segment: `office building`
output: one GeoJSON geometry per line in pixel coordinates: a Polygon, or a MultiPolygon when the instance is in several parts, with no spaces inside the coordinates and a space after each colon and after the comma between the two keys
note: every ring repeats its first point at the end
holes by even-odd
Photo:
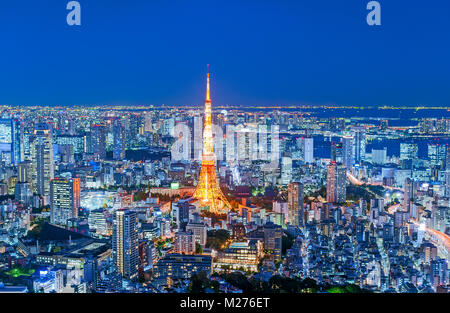
{"type": "Polygon", "coordinates": [[[42,196],[49,196],[50,192],[50,182],[54,177],[53,143],[51,131],[47,124],[40,123],[35,128],[33,141],[31,146],[32,150],[32,178],[33,182],[32,186],[34,192],[42,196]]]}
{"type": "Polygon", "coordinates": [[[355,163],[358,164],[365,161],[366,139],[366,133],[364,127],[358,126],[352,128],[353,140],[353,158],[355,163]]]}
{"type": "Polygon", "coordinates": [[[413,143],[400,143],[400,160],[410,160],[417,159],[418,155],[418,148],[417,144],[413,143]]]}
{"type": "Polygon", "coordinates": [[[51,180],[50,189],[51,222],[51,223],[61,225],[67,225],[67,220],[78,217],[78,210],[80,206],[81,197],[80,178],[73,178],[69,179],[61,178],[56,178],[51,180]]]}
{"type": "Polygon", "coordinates": [[[186,227],[186,232],[192,232],[194,237],[194,242],[198,244],[203,247],[206,245],[207,233],[206,225],[203,223],[201,223],[189,222],[186,227]]]}
{"type": "Polygon", "coordinates": [[[433,167],[444,168],[445,164],[447,151],[447,147],[445,145],[441,144],[428,144],[428,157],[430,162],[430,166],[433,167]]]}
{"type": "Polygon", "coordinates": [[[353,138],[350,136],[344,136],[343,138],[342,136],[343,156],[343,163],[346,167],[348,171],[352,171],[353,161],[353,152],[352,154],[353,148],[353,138]]]}

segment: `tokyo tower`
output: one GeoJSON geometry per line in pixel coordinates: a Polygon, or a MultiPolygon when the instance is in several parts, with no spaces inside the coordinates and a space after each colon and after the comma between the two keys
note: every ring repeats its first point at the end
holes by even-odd
{"type": "Polygon", "coordinates": [[[211,113],[210,84],[209,73],[208,69],[207,76],[207,84],[205,106],[205,114],[203,138],[203,143],[201,169],[199,179],[196,189],[193,196],[200,201],[202,207],[209,207],[209,211],[213,213],[225,213],[232,208],[219,186],[217,176],[215,165],[216,159],[213,148],[212,122],[211,113]]]}

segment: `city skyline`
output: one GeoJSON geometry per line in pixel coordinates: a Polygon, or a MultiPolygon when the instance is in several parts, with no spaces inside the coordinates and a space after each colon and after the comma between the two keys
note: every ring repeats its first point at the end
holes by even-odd
{"type": "Polygon", "coordinates": [[[358,116],[343,118],[346,108],[325,108],[309,111],[236,108],[227,110],[211,110],[215,92],[210,96],[207,79],[205,109],[162,107],[130,108],[94,107],[87,109],[36,107],[4,107],[0,119],[0,263],[0,292],[65,293],[204,293],[293,292],[310,293],[449,293],[448,263],[450,247],[448,211],[450,195],[450,119],[439,115],[443,110],[431,110],[440,117],[430,117],[420,110],[399,111],[403,118],[381,118],[378,110],[353,110],[358,116]],[[213,205],[218,193],[213,188],[221,188],[228,205],[226,209],[213,205]]]}
{"type": "Polygon", "coordinates": [[[82,26],[69,26],[64,22],[67,12],[64,2],[59,6],[48,0],[38,2],[30,1],[25,7],[14,2],[5,4],[0,17],[0,26],[5,29],[3,43],[7,49],[2,50],[0,84],[0,103],[18,105],[140,105],[145,104],[164,105],[201,105],[201,74],[205,64],[210,63],[216,79],[212,87],[216,92],[216,105],[345,105],[434,106],[449,107],[450,99],[446,88],[450,83],[449,44],[444,39],[450,23],[444,13],[450,8],[447,1],[438,1],[430,8],[419,1],[397,2],[383,5],[382,26],[372,27],[365,22],[367,11],[365,2],[343,5],[337,1],[328,0],[324,3],[281,1],[254,2],[230,1],[226,3],[202,1],[172,3],[139,1],[125,6],[116,1],[109,1],[107,6],[101,1],[95,2],[81,1],[82,26]],[[202,49],[206,40],[210,49],[202,49]]]}

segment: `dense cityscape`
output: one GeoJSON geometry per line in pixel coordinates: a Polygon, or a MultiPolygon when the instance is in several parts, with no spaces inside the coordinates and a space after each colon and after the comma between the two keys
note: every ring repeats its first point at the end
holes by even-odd
{"type": "Polygon", "coordinates": [[[449,289],[450,216],[449,211],[450,185],[449,108],[293,107],[216,107],[212,104],[208,73],[205,106],[189,107],[146,106],[128,107],[108,106],[88,107],[2,106],[0,114],[0,292],[63,293],[180,293],[191,292],[232,293],[253,292],[352,293],[356,292],[411,293],[447,293],[449,289]]]}

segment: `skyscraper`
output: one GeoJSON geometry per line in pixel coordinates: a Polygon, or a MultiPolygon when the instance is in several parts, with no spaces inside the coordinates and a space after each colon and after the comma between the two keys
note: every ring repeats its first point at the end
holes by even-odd
{"type": "Polygon", "coordinates": [[[125,134],[125,130],[120,120],[116,119],[113,124],[113,159],[116,160],[123,160],[125,157],[125,141],[126,139],[125,134]]]}
{"type": "Polygon", "coordinates": [[[80,178],[73,178],[69,179],[61,178],[56,178],[51,180],[50,189],[51,222],[52,224],[66,225],[69,219],[78,217],[78,210],[81,203],[80,182],[80,178]]]}
{"type": "Polygon", "coordinates": [[[447,145],[446,150],[446,171],[449,172],[450,172],[450,145],[447,145]]]}
{"type": "Polygon", "coordinates": [[[211,107],[210,88],[209,71],[207,74],[207,84],[205,106],[204,128],[203,139],[202,164],[197,187],[194,194],[194,198],[199,199],[203,207],[209,207],[209,211],[215,213],[220,213],[225,212],[232,207],[231,206],[219,186],[217,176],[215,165],[216,159],[213,149],[212,118],[211,120],[211,107]]]}
{"type": "Polygon", "coordinates": [[[352,172],[353,160],[352,146],[353,144],[352,139],[354,139],[350,136],[344,136],[343,138],[342,136],[343,154],[343,163],[346,167],[348,171],[352,172]]]}
{"type": "Polygon", "coordinates": [[[304,138],[304,162],[307,163],[313,163],[314,159],[314,141],[312,137],[306,137],[308,138],[304,138]]]}
{"type": "Polygon", "coordinates": [[[290,183],[292,179],[292,158],[288,157],[282,157],[281,162],[281,183],[282,185],[286,185],[290,183]]]}
{"type": "Polygon", "coordinates": [[[31,184],[32,182],[32,162],[30,161],[23,161],[18,164],[18,171],[17,169],[18,175],[18,179],[20,183],[22,183],[27,182],[31,184]]]}
{"type": "Polygon", "coordinates": [[[7,164],[11,164],[12,158],[11,151],[12,153],[12,120],[9,118],[1,118],[0,121],[0,160],[5,162],[7,164]]]}
{"type": "Polygon", "coordinates": [[[341,203],[346,201],[346,168],[341,164],[333,162],[328,165],[327,170],[327,202],[336,203],[341,203]]]}
{"type": "Polygon", "coordinates": [[[430,166],[435,167],[439,167],[444,168],[445,161],[446,159],[447,149],[446,145],[440,144],[428,144],[428,157],[430,160],[430,166]]]}
{"type": "Polygon", "coordinates": [[[445,196],[448,198],[450,198],[450,170],[448,170],[445,174],[445,196]]]}
{"type": "Polygon", "coordinates": [[[193,159],[196,160],[201,160],[202,150],[202,128],[203,130],[202,123],[202,117],[200,116],[194,116],[193,119],[193,137],[192,135],[193,141],[193,159]]]}
{"type": "Polygon", "coordinates": [[[91,150],[93,154],[94,154],[101,159],[105,159],[106,157],[106,126],[104,125],[98,124],[94,124],[92,125],[91,126],[91,150]]]}
{"type": "Polygon", "coordinates": [[[417,159],[418,155],[418,149],[417,144],[413,143],[400,143],[400,160],[408,160],[417,159]]]}
{"type": "Polygon", "coordinates": [[[20,120],[12,118],[0,118],[0,160],[6,161],[6,164],[12,164],[16,165],[24,159],[23,142],[23,133],[21,125],[20,120]]]}
{"type": "Polygon", "coordinates": [[[33,191],[43,196],[48,196],[50,193],[50,180],[54,178],[53,149],[53,141],[51,132],[47,124],[41,123],[36,126],[34,133],[34,138],[31,146],[32,154],[32,167],[33,191]]]}
{"type": "Polygon", "coordinates": [[[332,142],[331,145],[331,152],[330,157],[331,155],[331,160],[339,163],[343,163],[344,157],[344,153],[343,144],[341,143],[332,142]]]}
{"type": "Polygon", "coordinates": [[[366,140],[365,135],[365,131],[364,127],[358,126],[359,127],[354,127],[352,128],[353,138],[353,159],[356,164],[358,164],[364,161],[365,160],[366,140]]]}
{"type": "Polygon", "coordinates": [[[405,179],[404,188],[404,194],[403,207],[403,211],[408,212],[410,212],[411,208],[411,204],[414,200],[415,194],[415,186],[414,182],[411,178],[407,178],[405,179]]]}
{"type": "Polygon", "coordinates": [[[303,205],[304,199],[303,184],[296,182],[291,182],[288,187],[288,201],[289,223],[293,226],[297,227],[305,225],[304,220],[303,205]]]}
{"type": "Polygon", "coordinates": [[[144,127],[145,132],[152,132],[153,130],[152,119],[153,121],[153,112],[145,112],[145,116],[144,127]]]}
{"type": "Polygon", "coordinates": [[[119,273],[126,279],[132,279],[137,277],[138,273],[139,260],[138,247],[139,243],[138,240],[137,213],[130,210],[119,210],[115,212],[113,224],[113,254],[115,263],[119,273]]]}

